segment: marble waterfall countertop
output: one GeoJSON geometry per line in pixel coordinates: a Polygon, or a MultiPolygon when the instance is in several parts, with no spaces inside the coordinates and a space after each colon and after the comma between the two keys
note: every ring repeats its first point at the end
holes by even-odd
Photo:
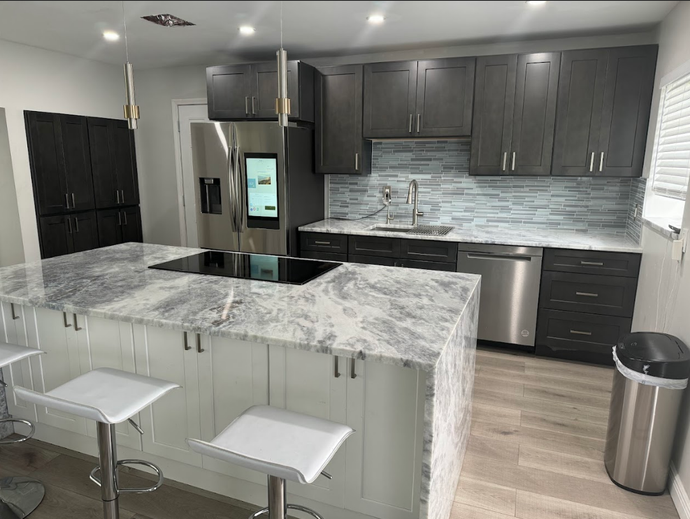
{"type": "MultiPolygon", "coordinates": [[[[584,232],[542,228],[544,229],[514,228],[503,226],[455,226],[446,236],[425,236],[385,231],[376,231],[371,228],[377,225],[384,225],[385,221],[377,221],[374,217],[361,220],[347,220],[329,219],[299,227],[300,231],[313,232],[420,239],[466,243],[506,245],[600,251],[642,253],[642,247],[627,236],[605,232],[593,231],[584,232]]],[[[400,225],[399,221],[393,221],[392,226],[400,225]]],[[[420,224],[431,224],[421,219],[420,224]]]]}
{"type": "Polygon", "coordinates": [[[351,264],[345,264],[301,286],[148,269],[148,266],[201,252],[197,249],[129,243],[0,269],[0,301],[142,324],[271,344],[393,364],[431,371],[441,356],[470,300],[479,286],[480,277],[476,275],[351,264]]]}

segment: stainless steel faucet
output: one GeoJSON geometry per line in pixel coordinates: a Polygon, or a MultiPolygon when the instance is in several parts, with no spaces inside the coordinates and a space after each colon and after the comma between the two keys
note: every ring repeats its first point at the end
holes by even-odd
{"type": "Polygon", "coordinates": [[[413,212],[412,223],[413,227],[418,225],[418,217],[424,215],[424,213],[418,210],[418,183],[414,178],[410,183],[408,189],[407,204],[411,204],[414,203],[413,212]],[[413,198],[413,192],[414,190],[414,201],[413,198]]]}

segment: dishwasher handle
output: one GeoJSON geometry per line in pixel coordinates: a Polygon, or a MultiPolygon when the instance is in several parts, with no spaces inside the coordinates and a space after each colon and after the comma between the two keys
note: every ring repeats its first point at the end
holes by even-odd
{"type": "Polygon", "coordinates": [[[524,261],[529,262],[532,260],[532,256],[517,255],[496,253],[482,252],[467,252],[466,255],[468,259],[496,260],[503,261],[524,261]]]}

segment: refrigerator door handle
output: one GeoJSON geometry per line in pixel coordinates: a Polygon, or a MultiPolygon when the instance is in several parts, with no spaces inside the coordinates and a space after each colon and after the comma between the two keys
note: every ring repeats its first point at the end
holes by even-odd
{"type": "Polygon", "coordinates": [[[238,197],[239,223],[238,230],[241,234],[246,225],[246,181],[242,166],[241,153],[239,146],[238,145],[236,158],[237,164],[238,191],[239,195],[238,197]]]}
{"type": "Polygon", "coordinates": [[[231,144],[229,149],[228,158],[228,176],[230,195],[229,206],[230,204],[230,217],[232,224],[232,230],[237,231],[236,203],[235,203],[237,196],[236,191],[235,180],[234,157],[234,149],[231,144]]]}

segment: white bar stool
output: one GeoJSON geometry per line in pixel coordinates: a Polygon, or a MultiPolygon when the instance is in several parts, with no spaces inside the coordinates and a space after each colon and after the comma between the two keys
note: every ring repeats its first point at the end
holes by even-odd
{"type": "Polygon", "coordinates": [[[99,465],[91,472],[90,479],[101,487],[104,515],[104,519],[119,519],[118,497],[122,493],[143,493],[155,491],[162,485],[164,479],[161,469],[152,463],[141,460],[117,460],[115,425],[127,421],[142,435],[142,429],[130,418],[173,389],[181,387],[176,384],[162,380],[108,368],[101,368],[86,373],[44,394],[19,387],[15,388],[15,392],[19,397],[28,402],[66,412],[97,422],[97,437],[99,452],[99,465]],[[147,466],[158,474],[158,481],[154,486],[147,488],[120,488],[118,484],[117,467],[131,464],[147,466]]]}
{"type": "Polygon", "coordinates": [[[254,406],[244,412],[210,442],[187,438],[188,445],[195,452],[268,474],[268,506],[249,517],[253,518],[268,513],[270,519],[286,519],[288,508],[304,512],[318,519],[322,519],[319,514],[308,508],[286,503],[286,480],[309,484],[322,474],[329,479],[333,478],[323,470],[343,443],[354,431],[348,426],[270,406],[254,406]]]}
{"type": "MultiPolygon", "coordinates": [[[[41,482],[31,478],[23,477],[5,477],[0,480],[0,519],[11,518],[23,519],[35,510],[42,501],[45,495],[45,487],[41,482]]],[[[42,350],[4,343],[0,343],[0,368],[4,367],[26,358],[44,353],[42,350]]],[[[35,431],[34,425],[29,420],[10,418],[0,419],[0,423],[20,423],[26,425],[30,428],[30,432],[26,435],[16,439],[0,440],[0,445],[7,445],[19,443],[26,441],[32,437],[35,431]]],[[[7,387],[6,383],[0,380],[2,386],[7,387]]]]}

